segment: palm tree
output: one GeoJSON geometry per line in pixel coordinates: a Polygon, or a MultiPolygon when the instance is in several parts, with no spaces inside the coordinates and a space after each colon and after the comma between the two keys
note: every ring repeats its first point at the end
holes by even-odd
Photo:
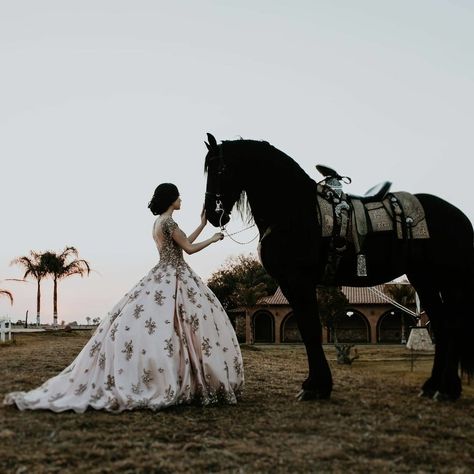
{"type": "Polygon", "coordinates": [[[84,274],[90,275],[90,267],[88,262],[82,259],[78,259],[78,250],[74,247],[66,247],[60,254],[50,251],[48,251],[42,254],[42,261],[48,273],[53,279],[53,314],[54,326],[57,326],[58,316],[58,309],[57,311],[58,301],[57,291],[58,285],[58,281],[67,277],[74,275],[79,275],[83,278],[84,274]]]}
{"type": "Polygon", "coordinates": [[[0,296],[5,296],[9,298],[12,305],[14,301],[12,293],[10,291],[2,289],[0,289],[0,296]]]}
{"type": "Polygon", "coordinates": [[[11,265],[15,264],[24,267],[25,271],[23,276],[23,280],[31,276],[36,280],[37,284],[37,296],[36,300],[37,312],[37,325],[40,325],[41,297],[41,280],[45,277],[47,273],[42,261],[42,255],[40,252],[30,251],[30,256],[22,256],[15,259],[11,262],[11,265]]]}

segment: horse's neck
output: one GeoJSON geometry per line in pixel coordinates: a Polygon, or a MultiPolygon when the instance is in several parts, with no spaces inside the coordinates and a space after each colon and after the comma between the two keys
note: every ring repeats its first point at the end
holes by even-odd
{"type": "Polygon", "coordinates": [[[302,185],[297,178],[298,187],[288,180],[292,178],[279,177],[280,179],[273,180],[266,176],[259,177],[254,175],[246,187],[246,191],[248,200],[255,222],[261,233],[269,227],[291,225],[305,218],[302,215],[310,209],[316,209],[311,202],[310,181],[302,185]]]}

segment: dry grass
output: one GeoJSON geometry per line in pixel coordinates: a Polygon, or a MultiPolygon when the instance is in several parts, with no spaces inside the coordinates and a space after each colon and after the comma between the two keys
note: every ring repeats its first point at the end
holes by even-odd
{"type": "MultiPolygon", "coordinates": [[[[243,347],[246,371],[246,388],[244,398],[238,406],[223,406],[210,408],[180,407],[161,412],[138,411],[119,414],[89,411],[84,414],[37,412],[20,412],[12,407],[0,407],[0,472],[61,472],[135,472],[139,473],[212,472],[339,472],[362,473],[371,472],[474,473],[474,386],[465,387],[464,396],[459,402],[442,404],[417,398],[418,389],[431,368],[431,356],[419,357],[415,363],[415,371],[411,372],[408,352],[402,347],[359,346],[360,357],[352,367],[337,366],[332,347],[326,348],[333,370],[335,386],[331,402],[297,402],[294,398],[306,373],[306,362],[302,345],[243,347]]],[[[0,397],[8,391],[33,388],[68,364],[87,340],[88,334],[74,332],[70,334],[17,335],[16,344],[0,347],[0,397]]]]}

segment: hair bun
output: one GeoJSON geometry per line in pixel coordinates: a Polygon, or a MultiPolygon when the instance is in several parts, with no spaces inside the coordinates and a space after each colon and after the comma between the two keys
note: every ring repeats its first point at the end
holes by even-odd
{"type": "Polygon", "coordinates": [[[179,195],[178,188],[174,184],[170,183],[162,183],[156,188],[153,196],[148,206],[153,215],[159,215],[166,211],[172,203],[178,199],[179,195]]]}

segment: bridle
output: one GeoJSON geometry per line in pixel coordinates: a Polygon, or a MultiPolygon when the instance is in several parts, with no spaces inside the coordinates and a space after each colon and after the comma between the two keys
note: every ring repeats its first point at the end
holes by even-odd
{"type": "Polygon", "coordinates": [[[213,193],[206,191],[205,194],[206,198],[209,196],[214,196],[216,206],[215,211],[217,213],[221,213],[219,224],[221,230],[224,230],[225,226],[222,226],[222,218],[225,212],[223,206],[222,200],[221,199],[223,196],[221,189],[222,189],[222,180],[225,169],[222,146],[221,146],[219,151],[219,155],[212,157],[209,161],[213,160],[218,159],[219,161],[217,172],[218,177],[216,187],[216,191],[213,193]]]}
{"type": "Polygon", "coordinates": [[[231,233],[228,232],[225,225],[222,225],[222,220],[225,212],[222,200],[224,196],[222,189],[222,181],[226,166],[223,155],[223,149],[222,144],[219,149],[219,155],[217,156],[211,157],[209,161],[217,159],[219,160],[217,171],[217,179],[216,188],[215,192],[205,192],[206,200],[208,196],[213,196],[215,201],[215,212],[220,213],[219,220],[219,226],[222,232],[226,234],[230,239],[239,244],[244,245],[252,242],[258,237],[259,233],[247,242],[239,242],[231,236],[237,234],[256,226],[254,224],[238,231],[231,233]]]}

